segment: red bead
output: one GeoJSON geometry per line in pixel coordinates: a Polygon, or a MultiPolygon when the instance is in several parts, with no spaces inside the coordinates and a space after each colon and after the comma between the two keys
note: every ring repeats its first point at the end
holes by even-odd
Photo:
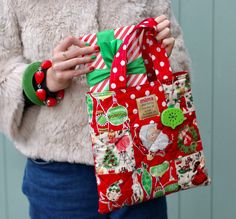
{"type": "Polygon", "coordinates": [[[41,83],[43,80],[45,76],[44,72],[42,71],[37,71],[36,73],[35,71],[34,77],[37,84],[41,84],[41,83]]]}
{"type": "Polygon", "coordinates": [[[47,69],[51,67],[52,66],[52,62],[50,60],[46,60],[41,63],[41,67],[44,69],[47,69]]]}
{"type": "Polygon", "coordinates": [[[49,97],[46,101],[47,106],[52,107],[50,106],[55,106],[57,104],[57,100],[55,98],[49,97]]]}
{"type": "Polygon", "coordinates": [[[58,100],[63,99],[64,95],[64,90],[59,90],[61,91],[58,91],[57,95],[57,99],[60,99],[58,100]]]}
{"type": "Polygon", "coordinates": [[[37,97],[42,101],[44,101],[46,98],[46,91],[43,89],[38,89],[36,92],[37,97]]]}

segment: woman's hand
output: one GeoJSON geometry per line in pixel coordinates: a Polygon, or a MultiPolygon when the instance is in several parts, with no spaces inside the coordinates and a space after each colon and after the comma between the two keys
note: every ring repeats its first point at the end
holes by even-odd
{"type": "Polygon", "coordinates": [[[158,17],[154,20],[158,23],[157,28],[158,33],[156,37],[156,38],[158,41],[162,41],[162,45],[166,50],[166,54],[167,52],[168,58],[170,56],[173,48],[174,47],[175,39],[176,38],[172,37],[170,27],[170,22],[165,15],[162,15],[158,17]]]}
{"type": "Polygon", "coordinates": [[[78,37],[69,36],[61,41],[54,49],[53,53],[52,62],[52,67],[48,69],[47,74],[46,82],[47,86],[50,91],[55,92],[68,87],[73,78],[90,72],[95,69],[92,67],[81,68],[77,70],[75,69],[77,65],[89,63],[95,60],[96,56],[91,54],[99,52],[99,46],[95,45],[96,46],[89,46],[84,42],[80,41],[78,37]],[[70,46],[75,46],[75,48],[68,50],[70,46]]]}

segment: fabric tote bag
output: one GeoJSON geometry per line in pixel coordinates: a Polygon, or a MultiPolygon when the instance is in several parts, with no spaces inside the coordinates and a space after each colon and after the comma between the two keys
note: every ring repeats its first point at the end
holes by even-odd
{"type": "Polygon", "coordinates": [[[97,80],[94,74],[92,78],[96,80],[100,87],[102,83],[106,89],[99,90],[98,86],[94,84],[90,91],[86,95],[90,130],[91,134],[99,201],[99,213],[107,213],[124,206],[132,205],[180,191],[200,186],[205,186],[211,183],[205,164],[205,158],[201,139],[196,119],[196,115],[191,90],[189,72],[178,72],[173,74],[170,65],[166,52],[155,38],[157,32],[156,28],[157,22],[152,18],[148,18],[132,28],[120,43],[114,42],[114,38],[106,43],[99,45],[108,48],[113,44],[113,53],[109,66],[97,67],[94,73],[103,75],[103,79],[97,80]],[[129,57],[133,57],[130,51],[135,47],[139,48],[140,56],[136,54],[136,58],[130,61],[129,57]],[[135,64],[129,64],[138,59],[135,64]],[[128,72],[128,66],[133,69],[128,72]],[[107,78],[102,74],[109,74],[107,78]]]}

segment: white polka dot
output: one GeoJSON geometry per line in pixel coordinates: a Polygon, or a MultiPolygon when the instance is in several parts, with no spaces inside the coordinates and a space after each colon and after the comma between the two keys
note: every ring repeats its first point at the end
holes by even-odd
{"type": "Polygon", "coordinates": [[[111,86],[111,88],[114,88],[112,89],[116,88],[116,84],[114,83],[112,83],[111,86]]]}
{"type": "Polygon", "coordinates": [[[172,71],[172,69],[173,68],[169,67],[169,71],[172,71]]]}
{"type": "Polygon", "coordinates": [[[147,75],[148,77],[152,77],[152,73],[148,73],[147,75]]]}
{"type": "Polygon", "coordinates": [[[128,104],[127,102],[126,105],[127,109],[129,105],[128,104]]]}
{"type": "Polygon", "coordinates": [[[123,50],[126,50],[127,49],[127,45],[124,45],[123,48],[123,50]]]}
{"type": "Polygon", "coordinates": [[[154,86],[154,82],[150,82],[150,86],[154,86]]]}
{"type": "Polygon", "coordinates": [[[162,103],[163,108],[164,107],[166,106],[166,102],[164,100],[162,103]]]}
{"type": "Polygon", "coordinates": [[[147,59],[144,60],[145,64],[148,64],[149,63],[147,59]]]}
{"type": "Polygon", "coordinates": [[[140,126],[136,123],[135,125],[134,123],[134,127],[138,127],[140,126]]]}
{"type": "Polygon", "coordinates": [[[148,90],[146,90],[145,93],[146,96],[150,95],[150,91],[148,90]]]}
{"type": "Polygon", "coordinates": [[[124,77],[122,76],[120,76],[119,79],[120,81],[124,81],[124,77]]]}
{"type": "Polygon", "coordinates": [[[142,48],[144,49],[142,50],[146,50],[146,48],[144,44],[142,48]]]}
{"type": "Polygon", "coordinates": [[[160,63],[161,68],[162,67],[166,64],[162,61],[160,63]]]}
{"type": "Polygon", "coordinates": [[[148,40],[147,38],[146,43],[149,44],[149,39],[148,40]]]}
{"type": "Polygon", "coordinates": [[[155,122],[152,120],[151,119],[150,124],[153,124],[155,122]]]}
{"type": "Polygon", "coordinates": [[[124,66],[125,65],[125,61],[123,60],[120,62],[121,66],[124,66]]]}
{"type": "Polygon", "coordinates": [[[142,88],[140,86],[136,86],[136,89],[139,90],[142,88]]]}
{"type": "Polygon", "coordinates": [[[117,51],[116,57],[119,57],[120,55],[119,51],[118,53],[117,51]]]}
{"type": "Polygon", "coordinates": [[[156,52],[161,52],[161,48],[159,47],[158,46],[156,50],[158,51],[156,52]]]}
{"type": "Polygon", "coordinates": [[[138,110],[136,109],[134,109],[133,112],[133,114],[137,114],[138,110]]]}
{"type": "Polygon", "coordinates": [[[168,57],[167,53],[165,53],[165,56],[168,57]]]}
{"type": "Polygon", "coordinates": [[[163,87],[161,86],[159,86],[159,91],[162,92],[163,91],[163,87]]]}
{"type": "Polygon", "coordinates": [[[122,89],[120,90],[124,93],[126,93],[126,89],[122,89]]]}
{"type": "Polygon", "coordinates": [[[153,62],[156,58],[153,54],[152,57],[153,62]]]}
{"type": "Polygon", "coordinates": [[[153,41],[151,39],[149,42],[150,47],[151,46],[153,45],[153,41]]]}
{"type": "Polygon", "coordinates": [[[152,54],[150,53],[149,52],[149,57],[152,58],[152,54]]]}
{"type": "Polygon", "coordinates": [[[164,80],[168,79],[168,76],[166,74],[163,78],[164,80]]]}
{"type": "Polygon", "coordinates": [[[118,70],[115,66],[113,69],[113,73],[117,73],[118,70]]]}
{"type": "Polygon", "coordinates": [[[135,94],[131,94],[130,97],[131,99],[135,99],[135,94]]]}
{"type": "Polygon", "coordinates": [[[160,74],[159,73],[159,71],[157,70],[155,70],[156,75],[160,74]]]}

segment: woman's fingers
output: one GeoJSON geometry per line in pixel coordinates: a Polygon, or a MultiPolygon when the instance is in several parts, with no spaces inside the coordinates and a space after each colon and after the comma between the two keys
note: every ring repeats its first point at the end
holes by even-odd
{"type": "Polygon", "coordinates": [[[89,46],[81,48],[76,48],[68,50],[68,51],[56,53],[54,56],[54,61],[64,61],[70,59],[76,58],[82,56],[88,55],[99,51],[99,46],[95,45],[96,46],[89,46]]]}
{"type": "Polygon", "coordinates": [[[168,18],[164,15],[162,15],[157,17],[156,16],[155,20],[158,24],[162,22],[168,18]]]}
{"type": "Polygon", "coordinates": [[[167,38],[171,36],[171,32],[169,27],[166,27],[166,28],[157,34],[156,38],[159,42],[160,41],[167,38]]]}
{"type": "Polygon", "coordinates": [[[77,58],[73,58],[65,61],[59,62],[54,64],[54,67],[55,71],[61,71],[70,69],[76,67],[76,65],[84,64],[92,62],[96,59],[97,56],[96,55],[92,55],[90,56],[86,56],[77,58]]]}
{"type": "Polygon", "coordinates": [[[68,81],[74,78],[75,77],[85,74],[89,73],[94,70],[94,67],[90,66],[92,67],[81,68],[83,69],[74,70],[58,71],[54,72],[55,76],[58,82],[63,82],[68,81]]]}
{"type": "Polygon", "coordinates": [[[82,41],[77,37],[71,36],[69,36],[65,38],[54,48],[54,53],[63,52],[67,50],[68,50],[69,47],[73,45],[80,47],[82,47],[86,46],[86,43],[82,41]]]}
{"type": "Polygon", "coordinates": [[[167,20],[165,20],[160,23],[158,23],[157,27],[157,31],[160,32],[164,30],[166,28],[170,28],[170,21],[166,19],[167,20]]]}
{"type": "Polygon", "coordinates": [[[171,37],[169,38],[167,38],[162,41],[162,45],[166,50],[168,56],[170,56],[175,43],[175,38],[171,37]]]}

